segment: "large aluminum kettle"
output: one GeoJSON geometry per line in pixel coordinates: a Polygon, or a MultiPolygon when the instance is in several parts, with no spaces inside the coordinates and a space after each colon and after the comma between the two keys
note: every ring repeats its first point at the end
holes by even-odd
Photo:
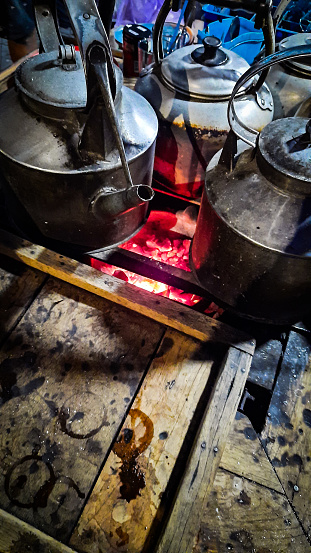
{"type": "MultiPolygon", "coordinates": [[[[220,40],[214,37],[205,37],[203,45],[190,45],[176,50],[163,59],[162,52],[162,31],[165,20],[172,6],[171,0],[165,0],[155,25],[153,45],[155,62],[147,69],[142,71],[134,89],[150,102],[159,119],[159,127],[154,166],[154,180],[172,192],[188,197],[199,197],[202,191],[207,163],[223,145],[229,130],[227,115],[228,102],[233,89],[240,76],[248,70],[249,64],[240,56],[234,52],[222,48],[220,40]]],[[[255,125],[255,129],[260,129],[273,119],[273,103],[270,89],[260,80],[255,90],[252,81],[246,84],[237,101],[237,113],[249,125],[255,125]]],[[[274,38],[271,28],[266,34],[266,46],[270,54],[274,47],[274,38]]],[[[268,11],[264,21],[272,19],[268,11]]],[[[251,8],[255,9],[256,3],[252,3],[251,8]]]]}
{"type": "Polygon", "coordinates": [[[308,119],[297,117],[279,119],[268,124],[260,134],[241,123],[235,111],[234,98],[241,86],[256,73],[276,63],[311,53],[311,46],[303,46],[269,56],[249,70],[238,82],[233,92],[229,105],[228,112],[231,130],[217,166],[207,172],[197,225],[191,248],[191,266],[199,282],[223,305],[243,316],[270,323],[281,324],[294,323],[311,310],[311,124],[308,119]],[[241,153],[237,153],[237,135],[250,146],[241,153]]]}
{"type": "MultiPolygon", "coordinates": [[[[311,57],[302,60],[290,59],[285,62],[276,64],[270,69],[266,82],[272,92],[274,103],[274,118],[278,118],[290,116],[294,116],[301,105],[311,94],[311,57]]],[[[285,38],[280,42],[278,47],[280,52],[286,51],[291,48],[303,45],[311,45],[311,33],[298,33],[285,38]]]]}
{"type": "Polygon", "coordinates": [[[7,201],[14,219],[23,231],[31,235],[37,233],[44,238],[69,243],[87,250],[108,247],[124,241],[138,231],[146,219],[149,200],[154,196],[151,185],[157,124],[155,113],[146,100],[133,91],[122,86],[122,72],[113,62],[109,42],[94,0],[64,0],[80,50],[64,45],[58,30],[54,0],[34,0],[36,22],[41,43],[40,54],[25,61],[17,70],[15,78],[16,87],[2,94],[0,100],[0,167],[4,178],[7,201]]]}

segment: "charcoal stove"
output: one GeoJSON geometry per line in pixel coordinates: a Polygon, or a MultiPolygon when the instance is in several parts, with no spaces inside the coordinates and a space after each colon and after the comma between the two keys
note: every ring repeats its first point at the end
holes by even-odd
{"type": "MultiPolygon", "coordinates": [[[[126,282],[129,286],[138,284],[137,295],[141,288],[159,296],[164,296],[174,303],[178,302],[191,311],[196,311],[199,316],[216,319],[255,337],[257,345],[251,369],[240,405],[239,411],[247,415],[258,433],[262,427],[268,413],[271,398],[279,373],[283,356],[286,349],[289,334],[292,329],[311,338],[310,325],[307,321],[290,327],[276,327],[244,320],[217,305],[214,298],[198,285],[189,269],[188,260],[188,252],[199,206],[195,203],[157,190],[155,196],[147,223],[140,233],[120,246],[105,250],[78,252],[68,246],[44,243],[44,246],[66,256],[94,267],[103,273],[103,277],[107,274],[126,282]]],[[[1,227],[21,236],[21,232],[12,223],[5,209],[4,203],[0,199],[1,227]]],[[[35,241],[42,245],[38,236],[35,241]]]]}

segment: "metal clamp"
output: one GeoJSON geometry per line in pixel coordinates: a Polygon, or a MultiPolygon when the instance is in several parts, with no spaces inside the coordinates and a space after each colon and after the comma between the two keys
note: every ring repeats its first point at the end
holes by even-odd
{"type": "Polygon", "coordinates": [[[61,60],[63,70],[74,70],[77,68],[76,59],[76,54],[75,47],[72,45],[59,45],[59,60],[61,60]]]}

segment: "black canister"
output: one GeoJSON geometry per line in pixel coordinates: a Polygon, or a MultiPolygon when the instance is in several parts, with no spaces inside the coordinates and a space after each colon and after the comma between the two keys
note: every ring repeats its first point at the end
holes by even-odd
{"type": "Polygon", "coordinates": [[[152,33],[150,29],[142,25],[136,24],[133,24],[124,26],[123,33],[123,73],[125,77],[134,77],[139,75],[138,56],[138,42],[143,39],[150,37],[152,33]]]}

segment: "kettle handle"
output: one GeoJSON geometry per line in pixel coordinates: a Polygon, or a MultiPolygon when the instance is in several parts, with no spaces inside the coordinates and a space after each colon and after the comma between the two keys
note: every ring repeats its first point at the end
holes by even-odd
{"type": "MultiPolygon", "coordinates": [[[[256,130],[246,126],[238,117],[235,110],[234,100],[240,88],[248,82],[252,77],[273,65],[287,60],[311,55],[311,45],[301,45],[282,52],[278,52],[271,55],[256,63],[247,70],[237,82],[233,90],[229,101],[227,114],[230,127],[237,137],[241,138],[243,141],[251,146],[255,147],[257,143],[259,132],[256,130]]],[[[253,92],[256,86],[256,90],[258,85],[253,85],[253,92]]],[[[252,89],[248,92],[252,94],[252,89]]]]}
{"type": "Polygon", "coordinates": [[[153,51],[155,64],[159,65],[164,57],[163,54],[162,37],[164,24],[166,19],[172,8],[173,0],[164,0],[164,1],[160,9],[154,25],[153,34],[153,51]]]}

